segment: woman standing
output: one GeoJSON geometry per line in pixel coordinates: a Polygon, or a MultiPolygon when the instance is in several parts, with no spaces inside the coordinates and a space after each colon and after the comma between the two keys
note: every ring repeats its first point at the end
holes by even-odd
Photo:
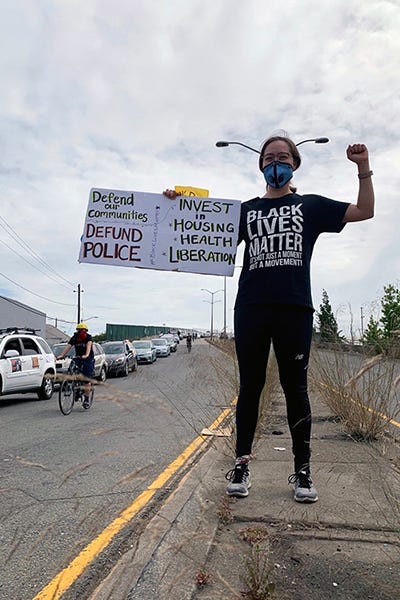
{"type": "MultiPolygon", "coordinates": [[[[294,192],[291,183],[293,172],[301,165],[301,157],[294,142],[285,136],[272,136],[262,144],[259,165],[267,184],[264,196],[254,198],[242,204],[239,231],[239,242],[245,241],[244,259],[235,306],[234,329],[240,379],[240,387],[236,411],[236,459],[234,468],[225,475],[229,481],[227,492],[229,496],[246,497],[251,484],[249,468],[261,394],[265,381],[268,358],[272,342],[278,365],[280,380],[285,396],[294,460],[294,473],[288,479],[294,486],[294,499],[299,502],[315,502],[319,498],[311,478],[310,463],[311,412],[307,386],[307,372],[312,333],[313,311],[310,277],[310,263],[314,244],[322,232],[340,232],[346,223],[370,219],[374,213],[374,195],[367,147],[363,144],[348,145],[347,158],[358,166],[359,190],[356,204],[335,201],[315,194],[300,195],[294,192]]],[[[168,189],[165,193],[168,197],[174,197],[174,192],[168,189]]]]}

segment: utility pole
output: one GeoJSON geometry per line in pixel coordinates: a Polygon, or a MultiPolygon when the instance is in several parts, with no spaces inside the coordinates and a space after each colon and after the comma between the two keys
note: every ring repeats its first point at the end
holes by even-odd
{"type": "Polygon", "coordinates": [[[226,276],[224,276],[224,289],[223,287],[224,295],[224,319],[223,332],[224,338],[225,340],[227,336],[226,333],[226,325],[227,313],[226,315],[227,308],[226,304],[227,302],[226,291],[227,293],[226,286],[226,276]]]}
{"type": "Polygon", "coordinates": [[[79,283],[77,286],[77,290],[74,290],[75,293],[76,291],[78,295],[77,306],[77,323],[79,323],[81,319],[81,294],[84,290],[81,289],[81,285],[79,283]]]}
{"type": "Polygon", "coordinates": [[[360,310],[361,314],[361,337],[363,337],[364,331],[363,323],[364,319],[363,308],[362,305],[360,310]]]}

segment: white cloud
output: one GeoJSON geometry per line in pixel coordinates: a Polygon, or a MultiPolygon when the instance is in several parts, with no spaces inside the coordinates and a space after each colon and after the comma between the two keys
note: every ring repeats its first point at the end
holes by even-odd
{"type": "MultiPolygon", "coordinates": [[[[256,147],[273,130],[282,127],[297,140],[325,134],[332,140],[326,146],[302,145],[303,165],[296,178],[300,193],[317,192],[339,200],[356,201],[357,189],[355,167],[346,160],[345,149],[349,142],[364,141],[370,149],[377,197],[377,217],[371,222],[347,226],[342,234],[321,239],[315,250],[313,277],[314,302],[318,307],[322,288],[326,288],[334,305],[373,302],[382,286],[398,277],[397,233],[399,229],[398,193],[400,178],[398,174],[399,140],[396,129],[399,97],[400,18],[397,3],[386,1],[339,0],[329,4],[311,0],[286,2],[253,0],[243,3],[177,0],[171,4],[136,0],[64,2],[10,0],[2,6],[1,36],[7,52],[0,58],[2,85],[0,92],[2,157],[0,185],[4,218],[63,276],[88,288],[83,297],[85,311],[102,316],[95,323],[100,329],[106,320],[142,323],[182,319],[182,325],[208,326],[209,309],[198,289],[221,287],[218,278],[81,265],[76,262],[88,192],[92,185],[157,192],[178,183],[209,188],[214,196],[245,199],[261,194],[264,186],[256,155],[234,146],[220,150],[214,147],[216,139],[235,139],[256,147]]],[[[68,291],[40,276],[16,256],[0,246],[3,271],[26,288],[64,303],[68,291]]],[[[2,291],[66,320],[74,309],[49,304],[2,280],[2,291]]],[[[237,276],[228,283],[229,305],[233,305],[237,276]]],[[[76,297],[71,290],[67,301],[74,304],[76,297]]],[[[216,325],[222,327],[221,313],[216,325]]],[[[345,329],[349,319],[342,317],[345,329]]]]}

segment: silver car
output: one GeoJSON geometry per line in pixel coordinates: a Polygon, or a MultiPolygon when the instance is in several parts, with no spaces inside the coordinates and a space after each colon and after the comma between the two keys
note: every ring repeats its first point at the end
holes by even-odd
{"type": "Polygon", "coordinates": [[[168,343],[170,346],[170,351],[172,352],[176,352],[177,348],[177,344],[172,334],[163,334],[159,337],[162,339],[166,339],[168,343]]]}
{"type": "Polygon", "coordinates": [[[137,358],[139,363],[153,363],[157,359],[157,355],[156,348],[151,340],[137,340],[132,342],[132,343],[135,348],[137,352],[137,358]]]}
{"type": "Polygon", "coordinates": [[[168,342],[165,338],[156,338],[158,339],[153,339],[152,342],[155,345],[157,357],[165,357],[170,355],[171,349],[170,351],[170,346],[168,342]]]}

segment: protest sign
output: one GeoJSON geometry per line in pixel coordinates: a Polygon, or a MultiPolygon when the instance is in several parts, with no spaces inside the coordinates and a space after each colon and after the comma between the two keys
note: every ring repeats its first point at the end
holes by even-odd
{"type": "Polygon", "coordinates": [[[184,186],[176,185],[178,186],[174,186],[174,190],[178,193],[182,195],[188,196],[207,197],[209,196],[209,191],[206,189],[199,188],[191,186],[184,186]]]}
{"type": "Polygon", "coordinates": [[[178,196],[174,201],[161,194],[93,188],[90,193],[79,257],[79,262],[216,275],[233,276],[240,214],[240,201],[193,196],[178,196]]]}

